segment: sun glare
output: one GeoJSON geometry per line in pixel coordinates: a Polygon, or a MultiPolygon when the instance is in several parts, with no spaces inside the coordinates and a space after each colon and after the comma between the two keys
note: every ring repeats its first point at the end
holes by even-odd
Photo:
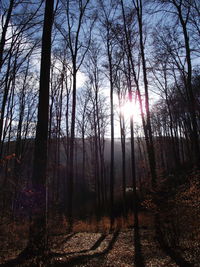
{"type": "Polygon", "coordinates": [[[140,122],[141,120],[141,115],[140,108],[138,102],[132,102],[132,103],[128,101],[128,102],[125,103],[120,109],[120,113],[124,116],[126,120],[131,118],[132,115],[135,122],[140,122]]]}

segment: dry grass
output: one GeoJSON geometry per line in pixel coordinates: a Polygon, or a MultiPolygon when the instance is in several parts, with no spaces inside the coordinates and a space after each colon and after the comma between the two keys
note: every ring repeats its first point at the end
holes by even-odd
{"type": "MultiPolygon", "coordinates": [[[[28,239],[29,227],[29,221],[27,220],[22,221],[6,223],[0,225],[0,263],[6,259],[10,259],[16,257],[25,247],[28,239]]],[[[102,217],[101,219],[97,220],[95,216],[85,221],[81,220],[76,220],[74,223],[73,232],[76,233],[101,233],[108,234],[110,231],[110,221],[109,217],[102,217]]],[[[65,217],[56,216],[49,221],[48,226],[48,231],[50,236],[55,235],[61,236],[66,236],[68,223],[65,217]]],[[[125,231],[133,227],[134,221],[133,214],[129,213],[126,219],[122,217],[115,218],[114,230],[118,230],[125,231]]],[[[140,227],[148,226],[147,227],[151,224],[151,218],[144,213],[140,213],[139,217],[140,227]]]]}
{"type": "MultiPolygon", "coordinates": [[[[74,223],[73,228],[73,232],[77,233],[78,232],[89,232],[93,233],[97,232],[108,233],[110,230],[110,218],[106,216],[103,217],[98,220],[94,215],[93,217],[87,220],[76,220],[74,223]]],[[[116,230],[126,230],[133,227],[134,223],[134,217],[132,213],[129,213],[126,219],[122,216],[115,219],[114,226],[113,228],[116,230]]],[[[59,222],[53,221],[50,224],[50,230],[54,229],[53,234],[56,234],[65,233],[67,228],[68,228],[68,223],[65,217],[63,217],[59,222]]],[[[152,216],[149,216],[149,214],[144,212],[139,214],[139,223],[141,227],[149,227],[153,225],[153,221],[152,216]]]]}

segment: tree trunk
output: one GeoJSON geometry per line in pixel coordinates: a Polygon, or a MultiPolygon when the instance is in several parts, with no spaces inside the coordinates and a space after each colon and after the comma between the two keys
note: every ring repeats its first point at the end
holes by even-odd
{"type": "Polygon", "coordinates": [[[154,148],[152,131],[151,126],[151,121],[149,103],[149,97],[148,86],[147,73],[146,62],[144,48],[143,37],[143,33],[142,14],[142,1],[140,1],[140,4],[137,2],[136,6],[138,22],[139,29],[140,43],[140,47],[142,63],[143,77],[144,86],[145,92],[145,99],[146,119],[146,128],[148,137],[148,141],[149,141],[147,146],[151,175],[151,180],[152,188],[154,188],[155,187],[157,182],[156,165],[155,153],[154,148]]]}
{"type": "Polygon", "coordinates": [[[76,91],[77,87],[76,80],[77,72],[76,63],[76,59],[74,59],[73,66],[73,82],[72,101],[72,105],[71,124],[71,133],[70,138],[69,157],[69,170],[67,180],[68,178],[68,207],[67,211],[68,221],[68,231],[71,232],[73,228],[73,201],[74,181],[74,152],[75,132],[75,127],[76,107],[76,91]]]}
{"type": "Polygon", "coordinates": [[[188,109],[190,113],[191,120],[192,126],[192,148],[194,156],[194,163],[198,168],[200,165],[200,150],[199,146],[198,129],[196,116],[195,107],[195,100],[193,91],[192,86],[192,70],[191,55],[189,38],[187,30],[187,21],[184,21],[182,13],[181,6],[178,6],[174,0],[173,1],[173,2],[177,9],[178,13],[179,19],[181,23],[183,31],[185,46],[186,55],[187,67],[187,84],[188,104],[188,109]]]}
{"type": "Polygon", "coordinates": [[[49,99],[49,87],[50,75],[51,53],[51,35],[53,20],[53,14],[54,0],[46,0],[42,41],[41,63],[40,76],[39,98],[38,113],[37,125],[36,132],[35,145],[33,167],[32,185],[33,189],[32,190],[33,206],[30,206],[31,211],[31,221],[28,246],[24,253],[36,254],[36,255],[44,253],[47,249],[47,212],[46,193],[47,173],[46,175],[47,167],[47,153],[48,131],[48,125],[49,99]]]}
{"type": "Polygon", "coordinates": [[[110,225],[111,230],[113,229],[114,221],[114,185],[115,181],[114,164],[114,112],[113,93],[114,89],[113,80],[112,64],[112,60],[110,52],[109,44],[107,44],[108,56],[109,60],[109,64],[110,88],[110,105],[111,111],[110,109],[111,125],[111,138],[110,165],[110,219],[111,227],[110,225]]]}
{"type": "Polygon", "coordinates": [[[14,4],[14,0],[10,0],[10,4],[8,10],[5,23],[3,27],[1,36],[0,45],[0,71],[1,73],[1,69],[3,64],[3,55],[6,39],[6,35],[9,24],[11,17],[12,12],[14,4]]]}

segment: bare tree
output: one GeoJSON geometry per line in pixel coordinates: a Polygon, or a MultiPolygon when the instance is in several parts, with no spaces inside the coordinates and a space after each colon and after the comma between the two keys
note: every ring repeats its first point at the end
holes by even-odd
{"type": "MultiPolygon", "coordinates": [[[[187,62],[187,67],[185,71],[184,72],[186,85],[187,99],[187,103],[190,116],[190,118],[192,126],[191,130],[192,136],[192,143],[194,154],[194,162],[196,166],[199,166],[200,158],[200,153],[198,135],[198,130],[196,114],[195,109],[195,99],[192,86],[192,61],[191,44],[189,36],[190,36],[189,29],[189,24],[190,20],[189,19],[191,14],[191,10],[193,6],[190,2],[186,1],[183,1],[174,0],[170,1],[157,1],[159,2],[165,6],[173,7],[174,15],[178,19],[179,25],[178,25],[181,29],[184,42],[185,58],[186,64],[187,62]]],[[[195,1],[194,3],[193,2],[195,8],[196,7],[195,1]]],[[[198,11],[198,7],[197,9],[194,10],[198,11]]]]}
{"type": "Polygon", "coordinates": [[[71,231],[73,226],[73,197],[74,163],[74,152],[75,130],[76,105],[77,83],[77,74],[85,58],[85,56],[89,48],[91,40],[92,29],[95,21],[95,16],[93,16],[92,20],[88,21],[89,25],[87,25],[87,36],[83,27],[86,22],[84,18],[88,10],[89,0],[84,1],[80,0],[78,2],[69,0],[62,3],[65,8],[66,12],[66,25],[66,29],[62,26],[57,23],[57,27],[66,42],[69,49],[72,65],[72,102],[71,123],[70,136],[69,159],[68,182],[68,210],[67,214],[69,223],[69,231],[71,231]],[[74,19],[76,18],[76,24],[74,19]],[[85,43],[83,46],[83,40],[85,43]]]}
{"type": "Polygon", "coordinates": [[[53,16],[54,0],[50,0],[45,2],[44,27],[43,25],[42,47],[41,58],[40,81],[39,96],[38,115],[35,142],[34,158],[33,167],[32,182],[34,198],[35,199],[34,206],[32,209],[30,230],[29,241],[27,247],[23,253],[34,254],[42,254],[47,248],[47,227],[46,223],[47,217],[46,189],[47,177],[47,154],[48,132],[48,124],[49,102],[49,85],[50,75],[51,53],[51,35],[53,20],[53,16]]]}
{"type": "Polygon", "coordinates": [[[3,64],[3,57],[4,49],[6,42],[6,34],[8,30],[9,24],[11,17],[11,16],[14,6],[15,1],[13,0],[11,0],[9,4],[9,5],[8,9],[3,12],[3,17],[6,16],[5,22],[3,26],[2,27],[2,32],[0,42],[0,72],[3,64]]]}

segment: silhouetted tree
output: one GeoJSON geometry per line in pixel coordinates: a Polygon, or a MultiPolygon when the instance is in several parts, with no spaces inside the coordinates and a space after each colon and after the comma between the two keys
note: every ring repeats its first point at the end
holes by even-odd
{"type": "Polygon", "coordinates": [[[36,133],[35,141],[34,156],[33,167],[32,182],[33,190],[32,194],[34,195],[33,207],[30,207],[31,211],[31,223],[30,228],[29,241],[24,253],[37,254],[37,255],[43,253],[47,248],[47,226],[46,222],[47,218],[46,188],[47,178],[47,154],[48,134],[49,93],[50,70],[51,60],[51,34],[52,30],[53,18],[54,0],[49,0],[45,2],[45,8],[44,21],[42,41],[41,64],[40,75],[39,98],[38,113],[36,133]]]}

